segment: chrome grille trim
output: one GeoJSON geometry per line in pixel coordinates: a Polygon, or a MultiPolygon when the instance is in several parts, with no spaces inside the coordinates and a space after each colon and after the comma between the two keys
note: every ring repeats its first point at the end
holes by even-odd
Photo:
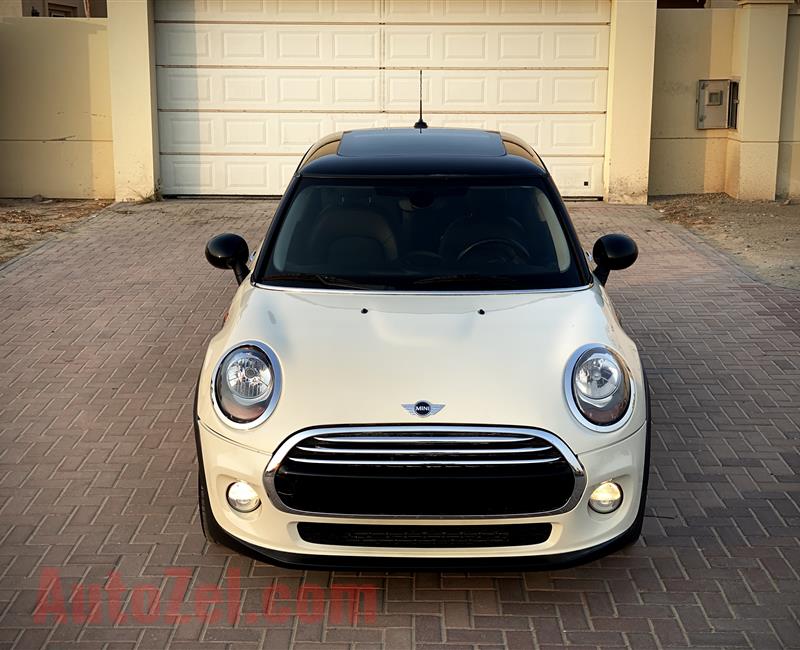
{"type": "MultiPolygon", "coordinates": [[[[360,519],[411,519],[436,521],[441,520],[478,519],[509,519],[525,517],[546,517],[570,511],[579,503],[586,486],[585,470],[577,457],[561,439],[549,432],[534,428],[463,425],[387,425],[383,426],[349,426],[316,428],[298,432],[288,437],[273,454],[264,472],[264,484],[269,500],[276,509],[287,513],[317,517],[360,519]],[[429,465],[435,467],[445,467],[449,465],[473,466],[507,464],[514,465],[549,463],[565,460],[572,470],[574,481],[573,493],[563,507],[545,512],[477,515],[395,515],[318,512],[293,509],[282,502],[275,486],[275,477],[283,461],[296,446],[312,438],[327,443],[347,443],[355,445],[355,449],[343,449],[340,453],[374,453],[369,450],[357,447],[361,443],[386,443],[413,442],[418,445],[457,443],[485,444],[487,449],[474,449],[485,457],[466,460],[452,459],[448,462],[431,460],[400,460],[394,459],[376,460],[308,459],[292,458],[292,462],[307,461],[318,464],[341,465],[429,465]],[[560,457],[517,459],[491,459],[496,449],[490,448],[493,443],[521,443],[536,440],[549,446],[528,447],[519,453],[538,453],[556,450],[560,457]]],[[[420,449],[413,452],[433,454],[439,452],[456,455],[466,450],[457,447],[449,449],[420,449]]],[[[375,450],[374,454],[408,453],[392,448],[375,450]]]]}
{"type": "Polygon", "coordinates": [[[297,458],[291,459],[295,462],[335,465],[372,465],[377,467],[388,466],[405,466],[409,465],[418,466],[434,466],[438,467],[455,466],[515,465],[548,463],[557,462],[562,458],[554,458],[507,460],[482,459],[464,460],[443,460],[439,461],[433,460],[356,460],[312,459],[297,458]]]}
{"type": "MultiPolygon", "coordinates": [[[[423,454],[430,456],[460,454],[468,455],[481,454],[509,454],[514,453],[519,454],[540,452],[552,449],[550,446],[529,448],[519,447],[504,449],[466,449],[462,448],[450,449],[435,449],[425,448],[421,449],[399,448],[369,448],[351,449],[339,447],[320,447],[316,448],[297,445],[295,449],[302,451],[317,453],[356,454],[385,454],[400,455],[423,454]]],[[[425,441],[419,441],[424,445],[425,441]]]]}
{"type": "Polygon", "coordinates": [[[331,436],[313,435],[314,438],[323,438],[329,442],[336,442],[359,443],[364,442],[373,443],[393,443],[397,442],[432,443],[444,443],[453,442],[474,443],[521,442],[531,437],[529,435],[509,437],[493,436],[481,436],[477,435],[473,436],[425,436],[423,439],[420,435],[412,436],[378,436],[362,435],[345,437],[337,436],[331,436]]]}

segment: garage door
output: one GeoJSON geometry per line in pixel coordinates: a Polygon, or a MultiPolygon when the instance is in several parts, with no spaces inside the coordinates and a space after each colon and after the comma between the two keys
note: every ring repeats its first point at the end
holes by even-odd
{"type": "Polygon", "coordinates": [[[167,194],[268,195],[281,194],[306,148],[325,133],[357,128],[413,125],[418,102],[418,69],[424,69],[425,117],[429,125],[484,128],[515,133],[531,143],[543,157],[565,196],[597,196],[602,195],[610,8],[606,0],[156,0],[157,74],[162,191],[167,194]]]}

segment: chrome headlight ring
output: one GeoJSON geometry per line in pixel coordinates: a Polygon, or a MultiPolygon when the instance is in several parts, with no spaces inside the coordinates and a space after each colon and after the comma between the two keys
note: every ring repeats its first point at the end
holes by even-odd
{"type": "Polygon", "coordinates": [[[215,365],[211,376],[210,389],[210,395],[214,410],[218,417],[228,426],[235,429],[244,430],[251,429],[261,424],[269,418],[274,411],[280,399],[282,388],[282,376],[280,364],[277,356],[271,348],[262,342],[253,340],[244,340],[227,349],[220,357],[215,365]],[[217,385],[220,371],[223,364],[235,351],[252,349],[263,355],[269,366],[272,376],[272,384],[269,396],[265,399],[266,405],[263,412],[251,421],[240,421],[235,419],[223,409],[218,396],[217,385]]]}
{"type": "MultiPolygon", "coordinates": [[[[607,346],[600,344],[587,344],[577,349],[570,357],[566,365],[564,376],[564,389],[566,402],[574,418],[583,426],[593,431],[601,433],[610,433],[623,427],[632,418],[636,396],[636,387],[631,371],[620,354],[607,346]],[[623,381],[626,382],[628,392],[626,409],[620,418],[607,425],[595,423],[586,416],[578,403],[575,391],[575,373],[582,358],[590,352],[604,353],[612,357],[621,372],[623,381]]],[[[588,398],[583,398],[590,402],[588,398]]]]}

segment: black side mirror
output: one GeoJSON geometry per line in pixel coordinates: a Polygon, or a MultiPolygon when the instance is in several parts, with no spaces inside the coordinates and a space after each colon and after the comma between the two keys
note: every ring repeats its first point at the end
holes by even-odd
{"type": "Polygon", "coordinates": [[[608,234],[598,239],[593,246],[592,257],[597,266],[593,273],[604,286],[611,270],[620,270],[630,267],[636,260],[638,256],[638,247],[632,238],[622,234],[608,234]]]}
{"type": "Polygon", "coordinates": [[[209,240],[206,246],[205,253],[207,259],[212,266],[222,269],[232,269],[236,277],[237,283],[241,284],[249,273],[247,266],[249,251],[247,243],[241,236],[231,233],[225,233],[216,236],[209,240]]]}

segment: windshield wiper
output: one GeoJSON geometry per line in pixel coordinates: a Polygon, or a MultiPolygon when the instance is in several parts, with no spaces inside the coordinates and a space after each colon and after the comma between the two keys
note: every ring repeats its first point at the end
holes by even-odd
{"type": "Polygon", "coordinates": [[[324,274],[315,274],[314,277],[323,283],[329,286],[354,289],[359,290],[374,290],[378,288],[383,288],[383,285],[369,284],[358,283],[341,277],[324,274]]]}
{"type": "Polygon", "coordinates": [[[523,288],[524,282],[524,278],[516,278],[512,276],[475,274],[453,274],[449,275],[441,275],[428,277],[416,280],[411,283],[414,285],[450,285],[455,284],[462,285],[466,285],[473,282],[481,286],[482,290],[486,288],[484,285],[494,282],[502,283],[507,286],[511,285],[515,288],[523,288]]]}
{"type": "Polygon", "coordinates": [[[315,282],[326,286],[359,290],[373,290],[383,286],[358,283],[347,279],[325,274],[309,273],[285,273],[283,274],[271,275],[261,278],[260,282],[265,283],[286,281],[315,282]]]}

